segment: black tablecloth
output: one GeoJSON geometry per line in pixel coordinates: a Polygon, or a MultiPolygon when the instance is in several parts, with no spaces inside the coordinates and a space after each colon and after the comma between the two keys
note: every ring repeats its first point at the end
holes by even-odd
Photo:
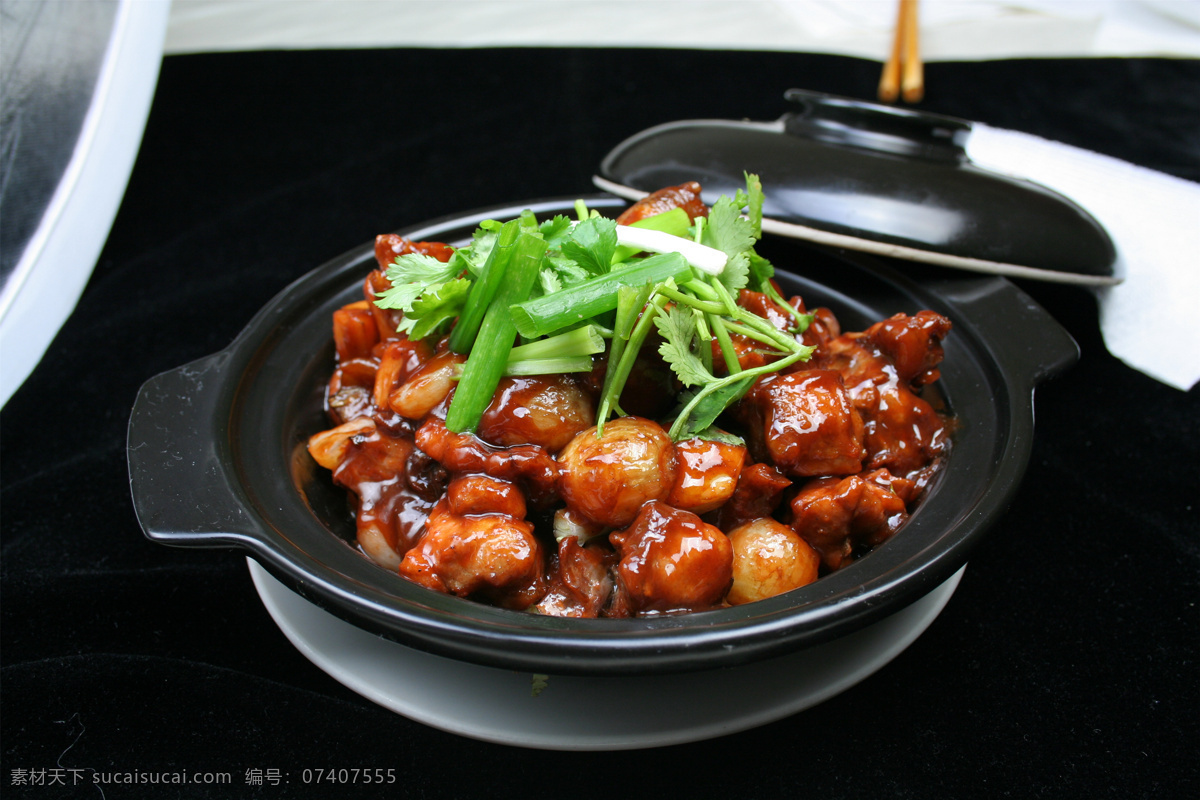
{"type": "MultiPolygon", "coordinates": [[[[1200,793],[1197,770],[1200,405],[1196,394],[1167,387],[1117,362],[1102,346],[1094,297],[1079,288],[1022,283],[1078,340],[1082,360],[1037,391],[1037,437],[1025,482],[1007,514],[977,549],[954,598],[928,631],[888,666],[842,695],[791,718],[707,742],[625,753],[549,753],[480,742],[434,730],[375,706],[322,673],[291,646],[265,613],[239,553],[168,549],[144,540],[132,511],[126,467],[125,428],[138,386],[150,376],[225,347],[261,305],[294,278],[376,234],[467,208],[540,197],[587,194],[601,157],[624,137],[653,124],[681,118],[776,118],[786,110],[782,92],[793,86],[871,100],[880,66],[844,57],[773,53],[581,50],[413,50],[168,56],[125,200],[83,298],[33,375],[3,410],[3,794],[41,798],[98,796],[93,776],[174,771],[231,773],[230,787],[100,785],[107,797],[336,796],[301,781],[305,768],[391,767],[398,779],[389,797],[674,797],[1181,797],[1200,793]],[[251,782],[278,769],[280,784],[251,782]]],[[[924,109],[1054,138],[1193,180],[1200,179],[1200,62],[1140,59],[929,64],[924,109]]],[[[337,795],[374,796],[373,788],[349,786],[337,795]]]]}

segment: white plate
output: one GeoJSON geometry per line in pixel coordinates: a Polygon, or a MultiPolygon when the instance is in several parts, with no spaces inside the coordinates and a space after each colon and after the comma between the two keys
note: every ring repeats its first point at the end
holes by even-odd
{"type": "Polygon", "coordinates": [[[435,728],[483,741],[534,748],[560,750],[619,750],[663,746],[707,739],[752,728],[800,712],[842,692],[880,669],[912,643],[936,618],[955,591],[965,567],[926,596],[884,620],[835,641],[778,658],[723,670],[662,676],[596,677],[550,676],[540,692],[535,693],[533,674],[475,665],[422,652],[369,633],[326,612],[288,589],[253,560],[248,559],[251,576],[265,607],[290,641],[312,662],[344,685],[385,708],[435,728]]]}
{"type": "MultiPolygon", "coordinates": [[[[157,82],[170,4],[119,0],[103,56],[87,99],[87,110],[71,154],[36,227],[27,241],[22,241],[19,260],[0,287],[0,406],[4,405],[35,368],[80,297],[106,241],[136,159],[157,82]]],[[[41,76],[41,85],[65,83],[74,87],[75,74],[58,74],[63,67],[55,54],[58,41],[79,25],[96,37],[105,35],[94,27],[104,15],[91,7],[44,3],[13,7],[14,36],[23,33],[26,39],[16,57],[21,71],[41,76]]],[[[26,119],[18,105],[14,137],[38,142],[48,134],[35,113],[26,119]]],[[[10,23],[10,5],[4,4],[4,23],[10,23]]],[[[22,198],[17,187],[10,187],[10,197],[22,198]]],[[[13,89],[5,75],[5,91],[13,89]]]]}

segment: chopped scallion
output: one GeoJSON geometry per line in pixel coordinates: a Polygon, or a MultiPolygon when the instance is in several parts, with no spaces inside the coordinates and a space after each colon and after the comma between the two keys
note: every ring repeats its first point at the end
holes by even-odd
{"type": "Polygon", "coordinates": [[[621,245],[655,253],[679,253],[687,260],[688,264],[710,275],[720,275],[728,260],[728,256],[720,250],[660,231],[632,226],[617,225],[617,239],[621,245]]]}
{"type": "Polygon", "coordinates": [[[485,313],[474,345],[466,362],[447,413],[446,427],[453,432],[473,432],[491,401],[506,367],[517,333],[508,307],[528,297],[545,257],[545,242],[541,237],[529,232],[521,232],[513,245],[504,282],[497,290],[485,313]]]}
{"type": "Polygon", "coordinates": [[[644,259],[562,289],[558,292],[512,305],[512,317],[518,331],[526,338],[536,338],[588,320],[597,315],[615,309],[617,304],[617,291],[620,286],[638,286],[657,283],[690,274],[689,266],[683,256],[677,253],[667,253],[644,259]]]}

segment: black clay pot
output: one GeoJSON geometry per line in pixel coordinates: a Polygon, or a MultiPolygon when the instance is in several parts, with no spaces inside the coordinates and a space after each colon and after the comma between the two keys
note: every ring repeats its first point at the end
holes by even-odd
{"type": "MultiPolygon", "coordinates": [[[[321,396],[333,364],[330,316],[337,307],[361,298],[361,281],[374,265],[373,244],[366,244],[314,270],[279,293],[225,350],[152,378],[143,386],[133,409],[127,438],[132,496],[140,523],[151,540],[179,547],[222,547],[245,551],[296,592],[348,621],[416,648],[476,663],[542,673],[615,675],[708,669],[747,663],[834,639],[891,614],[931,591],[963,566],[971,548],[1003,512],[1024,473],[1033,437],[1033,389],[1040,381],[1073,363],[1079,351],[1066,332],[1026,295],[1004,278],[938,273],[919,285],[880,259],[781,239],[763,241],[758,249],[775,263],[785,292],[834,309],[846,330],[857,330],[896,312],[931,309],[952,318],[955,327],[946,342],[940,391],[959,421],[948,462],[908,522],[892,539],[850,566],[799,590],[746,606],[684,615],[630,620],[559,619],[498,609],[423,589],[372,563],[356,547],[345,495],[306,453],[307,436],[327,426],[321,396]]],[[[572,197],[481,210],[399,231],[410,238],[465,244],[480,220],[511,218],[527,207],[541,215],[572,212],[572,197]]],[[[591,206],[614,214],[625,202],[607,196],[588,198],[591,206]]]]}

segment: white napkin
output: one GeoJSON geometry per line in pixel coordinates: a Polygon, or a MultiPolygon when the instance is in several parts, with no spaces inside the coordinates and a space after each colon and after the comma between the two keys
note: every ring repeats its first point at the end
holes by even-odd
{"type": "Polygon", "coordinates": [[[1097,289],[1103,338],[1110,352],[1129,366],[1178,389],[1188,390],[1200,380],[1200,185],[1096,153],[1022,133],[974,123],[965,149],[970,159],[983,168],[1038,183],[1064,195],[1088,211],[1107,230],[1117,249],[1116,275],[1124,277],[1122,284],[1097,289]]]}

